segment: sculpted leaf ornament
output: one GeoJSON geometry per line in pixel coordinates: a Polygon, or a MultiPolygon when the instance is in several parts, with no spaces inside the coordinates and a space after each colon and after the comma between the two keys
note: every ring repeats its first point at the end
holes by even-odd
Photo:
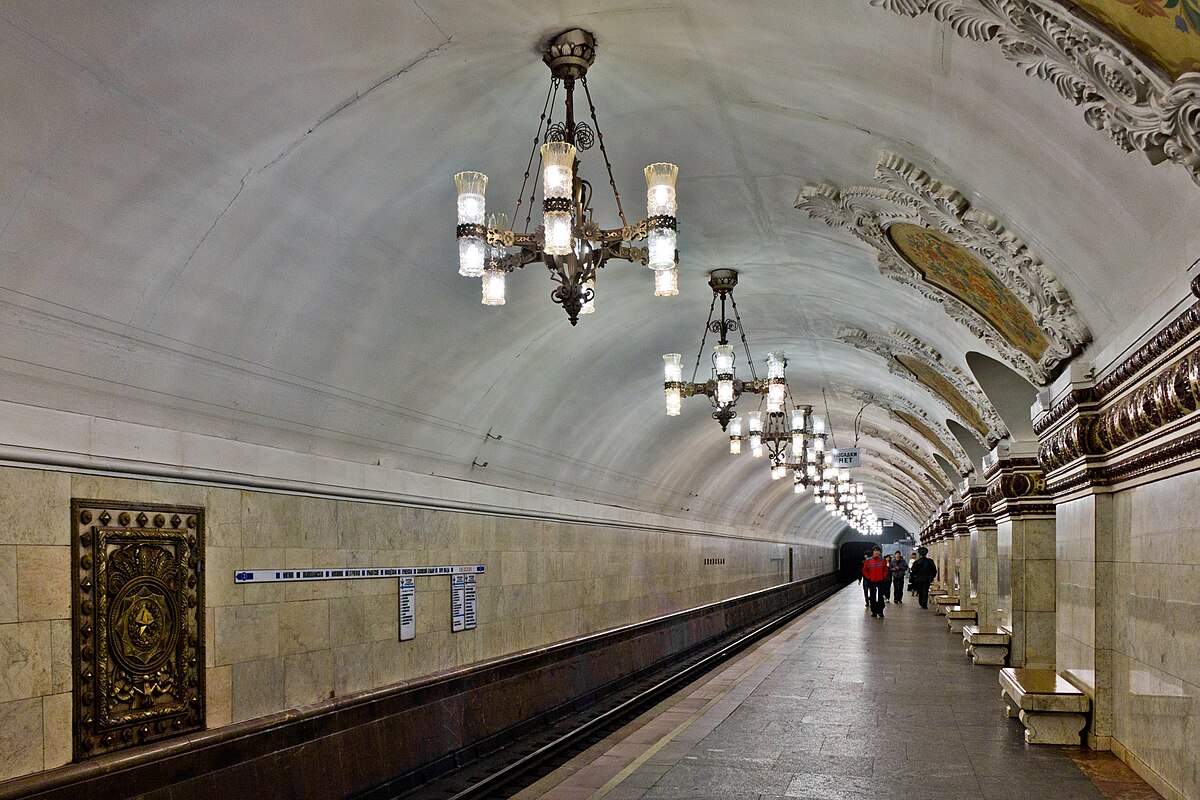
{"type": "Polygon", "coordinates": [[[1110,34],[1107,30],[1063,0],[870,0],[871,5],[911,18],[928,13],[962,37],[981,42],[998,41],[1004,56],[1018,65],[1028,75],[1050,82],[1065,99],[1083,108],[1084,119],[1092,128],[1105,132],[1126,152],[1142,151],[1153,165],[1167,160],[1182,166],[1194,181],[1200,185],[1200,72],[1185,72],[1172,82],[1155,62],[1110,34]]]}

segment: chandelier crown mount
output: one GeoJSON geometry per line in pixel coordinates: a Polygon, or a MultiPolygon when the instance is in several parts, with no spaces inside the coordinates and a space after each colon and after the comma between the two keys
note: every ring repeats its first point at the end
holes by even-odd
{"type": "Polygon", "coordinates": [[[596,51],[596,40],[594,34],[583,29],[575,28],[564,31],[553,38],[543,54],[543,61],[550,69],[554,78],[561,79],[578,79],[585,76],[589,67],[594,63],[596,51]]]}
{"type": "Polygon", "coordinates": [[[724,295],[730,293],[736,287],[738,280],[738,273],[736,269],[723,268],[713,270],[709,272],[709,284],[713,291],[719,295],[724,295]]]}

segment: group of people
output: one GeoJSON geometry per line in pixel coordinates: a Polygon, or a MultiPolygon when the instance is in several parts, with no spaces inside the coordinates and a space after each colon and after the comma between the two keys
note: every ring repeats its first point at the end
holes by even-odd
{"type": "Polygon", "coordinates": [[[865,557],[861,577],[866,605],[871,609],[872,617],[884,618],[884,606],[890,595],[893,603],[902,604],[906,573],[909,580],[909,591],[916,596],[921,607],[927,609],[929,587],[938,574],[935,562],[928,557],[928,548],[919,546],[911,559],[911,563],[906,563],[900,551],[896,551],[891,558],[883,557],[881,546],[875,546],[870,555],[865,557]]]}

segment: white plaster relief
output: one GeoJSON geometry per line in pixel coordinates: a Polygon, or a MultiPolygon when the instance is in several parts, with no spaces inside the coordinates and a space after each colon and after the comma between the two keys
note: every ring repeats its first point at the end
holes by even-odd
{"type": "Polygon", "coordinates": [[[976,41],[998,41],[1005,57],[1017,64],[1028,75],[1050,81],[1063,97],[1083,109],[1085,121],[1094,129],[1106,132],[1125,152],[1142,151],[1153,165],[1168,160],[1180,165],[1200,185],[1200,73],[1188,72],[1172,82],[1148,57],[1110,36],[1106,30],[1059,0],[870,0],[870,4],[910,18],[928,12],[963,37],[976,41]]]}
{"type": "MultiPolygon", "coordinates": [[[[864,425],[861,429],[863,434],[887,443],[903,457],[908,458],[897,444],[902,445],[911,453],[921,456],[928,456],[920,444],[898,432],[892,431],[883,431],[871,425],[864,425]]],[[[922,460],[916,463],[930,475],[943,491],[949,492],[954,488],[942,480],[942,471],[935,461],[930,458],[926,460],[922,460]]]]}
{"type": "Polygon", "coordinates": [[[927,391],[948,411],[950,416],[973,434],[988,450],[998,441],[1009,436],[1009,430],[981,388],[963,370],[947,361],[941,353],[902,329],[895,328],[887,335],[870,333],[859,329],[847,328],[838,332],[840,340],[858,348],[872,352],[885,359],[890,372],[927,391]],[[919,381],[894,358],[898,354],[908,355],[925,363],[949,383],[978,411],[989,431],[988,437],[981,436],[972,424],[953,408],[946,400],[919,381]]]}
{"type": "Polygon", "coordinates": [[[936,180],[914,164],[894,154],[882,152],[874,174],[879,186],[836,187],[826,184],[804,186],[794,206],[835,228],[845,228],[877,250],[877,266],[882,275],[914,288],[937,304],[1037,386],[1048,383],[1056,367],[1079,351],[1091,337],[1065,289],[1016,235],[1010,232],[992,216],[973,207],[958,190],[936,180]],[[894,224],[907,224],[937,229],[974,254],[1029,311],[1048,344],[1038,361],[1014,346],[988,321],[956,296],[929,282],[897,251],[886,231],[894,224]]]}

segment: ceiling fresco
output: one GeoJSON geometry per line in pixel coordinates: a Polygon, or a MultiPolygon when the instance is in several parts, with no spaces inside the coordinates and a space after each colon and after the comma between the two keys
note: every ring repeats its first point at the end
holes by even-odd
{"type": "Polygon", "coordinates": [[[900,364],[917,380],[933,392],[970,424],[973,429],[986,439],[992,434],[979,412],[957,389],[936,370],[924,361],[904,354],[897,354],[894,359],[900,364]]]}
{"type": "Polygon", "coordinates": [[[1200,71],[1200,3],[1195,0],[1075,0],[1078,6],[1092,15],[1103,25],[1154,61],[1173,79],[1180,77],[1183,73],[1200,71]]]}

